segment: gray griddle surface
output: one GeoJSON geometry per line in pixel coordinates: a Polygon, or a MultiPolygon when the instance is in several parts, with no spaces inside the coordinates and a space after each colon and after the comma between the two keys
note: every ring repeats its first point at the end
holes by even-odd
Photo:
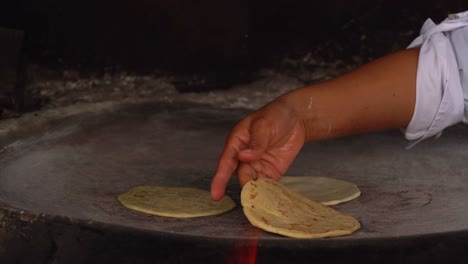
{"type": "MultiPolygon", "coordinates": [[[[3,147],[0,153],[0,199],[4,207],[40,215],[60,216],[90,224],[96,223],[157,234],[178,235],[216,239],[248,239],[260,236],[262,243],[287,241],[291,239],[260,231],[251,226],[243,214],[239,199],[240,189],[235,179],[229,183],[227,194],[239,204],[235,210],[219,216],[188,219],[164,218],[131,211],[121,206],[115,196],[135,186],[144,185],[194,187],[208,190],[226,135],[239,119],[246,114],[247,110],[225,110],[197,105],[178,105],[145,104],[122,107],[116,111],[80,114],[57,121],[46,122],[39,129],[23,128],[3,140],[3,147]]],[[[362,190],[362,196],[358,199],[335,208],[358,219],[362,225],[362,229],[350,236],[326,239],[327,241],[342,240],[392,239],[410,236],[419,236],[468,230],[468,182],[467,178],[468,142],[468,130],[464,127],[457,127],[448,130],[442,138],[424,142],[409,150],[404,149],[407,143],[400,132],[363,135],[307,144],[289,171],[289,175],[313,175],[333,177],[353,182],[362,190]]]]}

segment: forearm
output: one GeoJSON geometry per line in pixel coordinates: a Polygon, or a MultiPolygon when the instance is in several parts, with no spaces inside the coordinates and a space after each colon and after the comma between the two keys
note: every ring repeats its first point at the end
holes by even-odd
{"type": "Polygon", "coordinates": [[[361,67],[341,77],[319,84],[298,89],[284,95],[278,99],[291,106],[302,121],[306,134],[306,140],[311,141],[361,133],[380,131],[405,127],[411,120],[414,109],[416,93],[416,77],[419,49],[405,50],[384,57],[361,67]]]}

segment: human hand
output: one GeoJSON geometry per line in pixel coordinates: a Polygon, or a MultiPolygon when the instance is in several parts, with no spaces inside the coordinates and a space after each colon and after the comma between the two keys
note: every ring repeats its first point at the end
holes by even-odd
{"type": "Polygon", "coordinates": [[[297,89],[283,95],[271,103],[249,115],[238,123],[229,135],[219,160],[217,169],[211,185],[211,194],[214,201],[223,198],[226,185],[235,170],[242,186],[251,179],[266,177],[277,179],[284,174],[305,142],[326,139],[355,134],[373,132],[406,127],[412,119],[416,99],[416,81],[419,49],[407,49],[384,57],[361,67],[336,79],[297,89]]]}
{"type": "Polygon", "coordinates": [[[250,180],[260,177],[266,177],[278,180],[284,174],[291,164],[304,144],[306,134],[304,125],[292,107],[280,98],[244,118],[234,127],[228,137],[218,163],[217,169],[211,185],[211,195],[213,200],[220,200],[223,196],[225,191],[226,185],[235,170],[239,181],[242,186],[250,180]]]}

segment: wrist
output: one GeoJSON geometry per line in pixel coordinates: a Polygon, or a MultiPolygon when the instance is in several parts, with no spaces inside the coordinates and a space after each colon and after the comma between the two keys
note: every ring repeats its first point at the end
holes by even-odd
{"type": "Polygon", "coordinates": [[[321,115],[317,112],[316,99],[313,91],[315,87],[304,87],[292,91],[287,93],[277,99],[291,112],[294,117],[299,123],[304,133],[305,137],[305,141],[311,141],[318,140],[324,138],[325,132],[325,128],[320,129],[317,125],[321,123],[320,120],[321,115]]]}

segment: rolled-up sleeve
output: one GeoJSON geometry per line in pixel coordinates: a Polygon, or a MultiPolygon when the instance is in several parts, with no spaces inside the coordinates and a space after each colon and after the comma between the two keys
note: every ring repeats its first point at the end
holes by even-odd
{"type": "Polygon", "coordinates": [[[452,15],[441,23],[437,25],[429,19],[423,25],[420,36],[414,40],[408,48],[420,48],[416,82],[416,103],[412,119],[404,131],[406,139],[416,142],[440,134],[445,128],[463,121],[468,122],[468,75],[468,11],[452,15]]]}

